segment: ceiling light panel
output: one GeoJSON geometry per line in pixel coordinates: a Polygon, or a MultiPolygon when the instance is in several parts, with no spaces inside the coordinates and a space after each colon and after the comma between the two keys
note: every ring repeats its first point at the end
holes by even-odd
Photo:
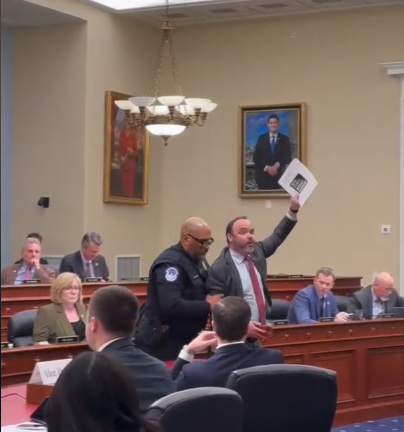
{"type": "MultiPolygon", "coordinates": [[[[166,0],[87,0],[91,3],[93,3],[118,11],[126,11],[157,8],[166,7],[166,0]]],[[[219,1],[211,0],[169,0],[169,6],[192,6],[200,4],[206,5],[207,4],[218,4],[219,1]]],[[[222,3],[229,3],[235,0],[220,1],[222,3]]]]}

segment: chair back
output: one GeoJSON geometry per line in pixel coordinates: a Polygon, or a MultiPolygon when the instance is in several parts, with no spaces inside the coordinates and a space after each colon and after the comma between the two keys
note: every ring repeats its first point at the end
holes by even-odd
{"type": "Polygon", "coordinates": [[[18,312],[11,317],[8,323],[8,330],[7,334],[8,342],[12,343],[16,347],[22,347],[32,345],[33,341],[33,330],[35,318],[36,318],[37,310],[29,310],[25,311],[18,312]]]}
{"type": "Polygon", "coordinates": [[[290,302],[286,300],[278,299],[273,299],[272,301],[272,305],[269,313],[267,317],[268,320],[286,320],[287,318],[290,305],[290,302]]]}
{"type": "Polygon", "coordinates": [[[222,432],[226,431],[231,432],[242,432],[243,418],[243,403],[241,397],[234,391],[224,388],[206,387],[181,391],[167,396],[157,401],[150,407],[146,413],[146,419],[153,421],[158,422],[164,432],[222,432]]]}
{"type": "Polygon", "coordinates": [[[241,395],[244,405],[244,411],[243,432],[266,432],[270,431],[283,432],[330,432],[336,411],[337,401],[337,390],[336,375],[334,371],[311,366],[287,364],[280,365],[270,365],[248,368],[234,372],[230,375],[226,387],[236,391],[241,395]]]}

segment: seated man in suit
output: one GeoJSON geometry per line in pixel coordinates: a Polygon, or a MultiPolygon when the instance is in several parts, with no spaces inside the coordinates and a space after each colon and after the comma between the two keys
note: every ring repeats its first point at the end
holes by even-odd
{"type": "Polygon", "coordinates": [[[100,278],[104,281],[107,281],[109,277],[109,270],[107,266],[105,258],[100,253],[101,246],[103,243],[101,236],[95,232],[91,232],[84,235],[81,242],[81,249],[78,251],[68,255],[64,256],[61,262],[59,271],[60,273],[67,272],[71,272],[77,274],[83,281],[87,278],[100,278]]]}
{"type": "Polygon", "coordinates": [[[335,298],[331,291],[335,282],[335,275],[332,269],[324,267],[317,271],[312,285],[310,285],[296,293],[291,303],[287,317],[289,324],[309,324],[319,322],[320,318],[327,318],[332,317],[336,323],[346,322],[349,315],[345,312],[339,312],[335,298]]]}
{"type": "Polygon", "coordinates": [[[400,296],[394,286],[394,279],[389,273],[383,272],[377,275],[372,285],[355,292],[350,300],[349,312],[354,313],[358,310],[363,311],[363,318],[368,319],[374,319],[385,313],[391,313],[394,307],[404,307],[404,298],[400,296]]]}
{"type": "MultiPolygon", "coordinates": [[[[39,240],[40,243],[42,247],[42,244],[43,238],[41,234],[33,232],[27,235],[26,238],[33,238],[39,240]]],[[[47,265],[49,264],[47,260],[41,257],[40,256],[39,263],[43,265],[47,265]]],[[[21,258],[14,263],[16,264],[22,264],[22,258],[21,258]]]]}
{"type": "Polygon", "coordinates": [[[215,332],[203,332],[182,350],[172,370],[173,377],[176,381],[176,387],[177,391],[194,388],[210,386],[217,387],[225,387],[229,375],[235,370],[256,366],[285,363],[281,351],[249,347],[246,343],[248,328],[251,317],[251,309],[247,302],[241,297],[228,296],[215,305],[212,311],[212,326],[215,332]],[[216,351],[208,360],[192,362],[195,354],[216,346],[216,351]]]}
{"type": "Polygon", "coordinates": [[[55,271],[51,268],[40,263],[41,249],[41,244],[39,240],[35,238],[27,238],[24,243],[21,253],[21,262],[18,264],[14,264],[4,268],[1,273],[1,285],[18,285],[33,280],[37,280],[43,284],[51,284],[54,280],[56,276],[55,271]]]}
{"type": "Polygon", "coordinates": [[[137,390],[142,411],[146,410],[155,401],[175,391],[174,384],[169,370],[163,362],[145,353],[136,347],[131,338],[135,329],[139,308],[138,300],[130,290],[122,286],[108,286],[97,289],[91,299],[88,312],[88,321],[86,329],[86,339],[92,350],[104,352],[117,358],[132,371],[137,383],[137,390]]]}

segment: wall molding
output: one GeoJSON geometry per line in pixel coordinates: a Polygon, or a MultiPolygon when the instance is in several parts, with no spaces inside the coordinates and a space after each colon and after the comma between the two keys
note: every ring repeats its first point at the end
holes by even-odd
{"type": "Polygon", "coordinates": [[[385,63],[381,64],[387,75],[397,78],[401,80],[400,109],[399,108],[400,122],[400,241],[400,254],[399,258],[400,280],[399,292],[404,296],[404,61],[400,62],[385,63]]]}

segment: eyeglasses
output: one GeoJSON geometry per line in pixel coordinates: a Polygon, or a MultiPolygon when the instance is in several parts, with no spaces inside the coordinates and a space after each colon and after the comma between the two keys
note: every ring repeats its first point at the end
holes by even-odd
{"type": "Polygon", "coordinates": [[[196,238],[193,236],[189,234],[189,238],[190,237],[202,246],[205,247],[211,246],[214,241],[214,239],[213,238],[207,239],[200,239],[196,238]]]}
{"type": "Polygon", "coordinates": [[[73,292],[80,291],[80,288],[78,287],[73,286],[71,287],[66,287],[61,290],[64,292],[69,292],[69,293],[73,292]]]}

